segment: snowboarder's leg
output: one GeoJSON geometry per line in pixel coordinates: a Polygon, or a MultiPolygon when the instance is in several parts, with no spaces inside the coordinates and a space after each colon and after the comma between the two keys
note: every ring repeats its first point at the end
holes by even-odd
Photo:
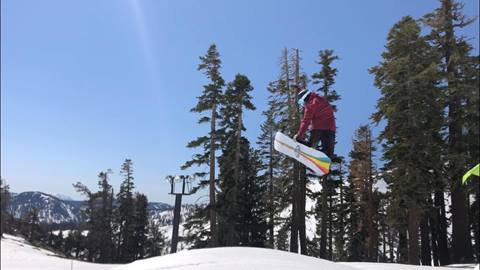
{"type": "Polygon", "coordinates": [[[317,145],[320,140],[321,143],[321,147],[320,151],[321,151],[331,158],[333,157],[335,142],[335,132],[330,130],[314,130],[313,129],[311,139],[317,139],[316,144],[312,144],[312,147],[316,147],[314,146],[317,145]],[[318,136],[318,140],[317,138],[316,136],[318,136]]]}
{"type": "Polygon", "coordinates": [[[321,139],[321,130],[311,130],[309,140],[307,144],[307,146],[320,150],[318,145],[321,139]]]}
{"type": "MultiPolygon", "coordinates": [[[[301,142],[307,146],[321,151],[319,144],[321,139],[320,132],[321,134],[321,130],[311,130],[310,133],[309,138],[307,142],[301,142]]],[[[315,174],[313,170],[307,167],[307,172],[312,173],[310,174],[315,174]]]]}

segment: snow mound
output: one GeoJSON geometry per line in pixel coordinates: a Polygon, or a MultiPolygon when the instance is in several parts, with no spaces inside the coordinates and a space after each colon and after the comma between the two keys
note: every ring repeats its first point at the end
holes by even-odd
{"type": "Polygon", "coordinates": [[[96,264],[62,258],[50,251],[32,246],[22,238],[4,234],[4,238],[1,239],[1,269],[12,270],[25,270],[29,269],[54,270],[66,269],[87,270],[105,270],[114,268],[115,265],[108,265],[96,264]]]}
{"type": "Polygon", "coordinates": [[[340,262],[341,264],[349,266],[356,270],[386,270],[384,269],[393,270],[430,270],[434,269],[445,270],[478,270],[478,264],[475,268],[475,265],[457,265],[459,266],[452,265],[445,267],[420,266],[392,263],[377,263],[355,262],[340,262]]]}
{"type": "Polygon", "coordinates": [[[177,269],[186,270],[252,270],[256,269],[263,270],[314,270],[322,269],[335,270],[355,270],[352,267],[335,263],[329,261],[292,253],[288,252],[269,249],[240,247],[226,247],[224,248],[213,248],[184,251],[174,254],[136,261],[130,264],[115,268],[115,270],[173,270],[177,269]]]}

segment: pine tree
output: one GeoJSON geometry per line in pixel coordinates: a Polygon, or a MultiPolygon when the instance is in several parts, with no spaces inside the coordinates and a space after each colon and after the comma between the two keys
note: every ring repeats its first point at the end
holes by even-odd
{"type": "MultiPolygon", "coordinates": [[[[306,255],[307,253],[307,249],[306,226],[305,221],[307,217],[306,208],[307,184],[307,180],[306,169],[304,165],[297,161],[294,161],[293,180],[294,185],[293,189],[292,218],[293,216],[291,235],[291,243],[295,242],[292,251],[296,251],[296,247],[297,232],[300,245],[300,253],[306,255]]],[[[292,102],[294,103],[290,106],[292,116],[291,117],[291,126],[296,132],[300,126],[301,112],[298,104],[297,95],[299,90],[306,88],[308,80],[306,75],[301,70],[301,58],[299,49],[294,49],[290,61],[292,65],[294,89],[292,102]]]]}
{"type": "MultiPolygon", "coordinates": [[[[334,102],[340,100],[340,96],[334,88],[335,80],[338,70],[332,66],[334,61],[339,59],[339,57],[335,55],[333,50],[327,50],[329,49],[319,51],[319,61],[317,62],[320,66],[320,71],[313,74],[312,77],[314,85],[318,85],[317,91],[322,93],[324,97],[328,100],[335,112],[337,109],[334,102]]],[[[328,206],[328,202],[331,201],[335,193],[333,189],[332,177],[338,177],[335,172],[332,171],[329,176],[322,178],[322,191],[320,194],[320,200],[317,208],[321,209],[321,215],[316,218],[320,221],[318,234],[319,233],[320,238],[319,249],[319,258],[328,258],[327,253],[328,235],[332,235],[332,231],[329,228],[329,224],[333,223],[329,218],[331,215],[331,210],[328,206]]],[[[339,162],[341,158],[339,157],[332,157],[332,162],[339,162]]],[[[330,240],[329,251],[333,248],[330,240]]]]}
{"type": "Polygon", "coordinates": [[[0,228],[1,228],[0,232],[0,236],[3,237],[3,233],[5,232],[9,232],[9,221],[11,220],[10,215],[8,212],[9,207],[10,203],[11,197],[9,190],[9,185],[7,185],[5,180],[4,179],[0,179],[0,206],[1,214],[0,218],[1,222],[0,228]]]}
{"type": "Polygon", "coordinates": [[[118,244],[117,242],[118,250],[117,259],[121,262],[127,263],[133,261],[136,257],[134,252],[136,244],[134,237],[135,229],[134,218],[135,220],[135,206],[133,194],[134,190],[133,164],[130,159],[125,159],[125,160],[121,168],[121,173],[124,177],[124,180],[121,185],[117,198],[118,207],[115,211],[116,219],[115,223],[118,224],[118,244]]]}
{"type": "Polygon", "coordinates": [[[64,237],[63,232],[61,229],[60,231],[55,239],[53,244],[53,248],[61,252],[63,252],[64,244],[64,237]]]}
{"type": "Polygon", "coordinates": [[[135,198],[133,226],[133,241],[134,245],[132,251],[134,260],[144,258],[146,254],[146,250],[148,230],[148,200],[145,195],[140,193],[136,193],[135,198]]]}
{"type": "MultiPolygon", "coordinates": [[[[294,127],[291,127],[292,121],[292,104],[295,100],[294,95],[294,91],[291,86],[292,82],[291,75],[291,67],[288,56],[288,50],[284,48],[280,61],[280,74],[277,80],[270,82],[267,88],[269,95],[269,111],[271,119],[271,123],[277,130],[288,133],[292,136],[294,135],[294,127]]],[[[283,155],[279,155],[277,160],[271,167],[273,172],[277,172],[277,178],[274,186],[271,190],[275,189],[276,196],[272,198],[274,202],[276,212],[280,212],[287,208],[292,207],[293,197],[293,162],[283,155]]],[[[275,224],[280,227],[275,241],[275,245],[278,249],[285,250],[298,251],[298,247],[292,247],[288,242],[288,230],[293,231],[298,231],[293,223],[294,211],[292,211],[291,217],[278,217],[275,224]]],[[[297,245],[297,241],[290,241],[297,245]]]]}
{"type": "Polygon", "coordinates": [[[459,37],[454,31],[461,29],[472,23],[474,19],[467,18],[462,13],[463,5],[453,0],[442,0],[439,8],[423,17],[425,24],[431,27],[430,38],[441,54],[441,61],[442,79],[446,82],[443,86],[446,99],[445,103],[448,114],[445,120],[445,124],[448,129],[447,141],[448,149],[447,153],[448,163],[446,170],[450,181],[452,209],[452,263],[472,262],[473,257],[468,214],[467,192],[459,180],[464,172],[473,162],[478,163],[478,150],[471,151],[474,147],[478,148],[478,64],[475,70],[475,58],[470,55],[472,47],[463,37],[459,37]],[[473,114],[468,113],[468,107],[477,109],[472,110],[473,114]],[[477,97],[477,102],[470,102],[477,97]],[[468,137],[474,139],[469,141],[468,137]]]}
{"type": "Polygon", "coordinates": [[[36,207],[31,207],[25,214],[21,219],[22,219],[23,227],[22,225],[21,231],[28,241],[33,243],[37,243],[41,241],[44,234],[40,225],[39,215],[39,211],[36,207]]]}
{"type": "Polygon", "coordinates": [[[263,113],[266,118],[265,122],[261,125],[261,133],[258,138],[257,143],[259,150],[259,157],[262,162],[261,170],[263,171],[263,175],[261,175],[268,183],[268,189],[263,200],[267,206],[267,214],[268,212],[267,220],[268,234],[266,246],[272,248],[275,246],[275,241],[274,230],[277,218],[276,214],[278,211],[275,198],[279,194],[274,190],[279,176],[277,165],[280,159],[279,155],[274,150],[274,141],[276,129],[276,124],[274,120],[271,106],[268,110],[263,113]]]}
{"type": "Polygon", "coordinates": [[[150,219],[149,218],[148,227],[148,232],[149,238],[148,236],[145,249],[146,251],[146,257],[151,257],[160,256],[165,246],[165,237],[162,232],[162,231],[158,225],[154,220],[150,219]]]}
{"type": "MultiPolygon", "coordinates": [[[[428,194],[431,194],[433,184],[436,180],[431,172],[440,171],[440,158],[439,141],[442,112],[438,87],[437,56],[436,52],[420,34],[420,27],[416,21],[407,16],[393,26],[389,33],[386,51],[382,55],[383,61],[377,66],[372,68],[370,72],[375,75],[375,86],[381,90],[382,95],[377,104],[378,111],[372,117],[377,123],[384,119],[388,122],[380,136],[384,141],[384,158],[387,162],[385,167],[391,171],[392,177],[389,187],[391,191],[392,199],[391,209],[398,209],[398,220],[407,220],[408,234],[408,262],[412,264],[419,264],[419,222],[427,205],[428,194]]],[[[400,229],[400,241],[403,246],[404,232],[400,229]]]]}
{"type": "MultiPolygon", "coordinates": [[[[278,196],[271,198],[274,202],[275,208],[278,213],[287,208],[291,208],[290,217],[277,217],[275,223],[282,228],[277,235],[276,246],[281,249],[288,249],[292,252],[298,252],[300,243],[300,252],[306,255],[307,247],[305,222],[306,180],[306,176],[304,166],[297,162],[283,156],[279,156],[274,170],[277,178],[275,186],[272,185],[270,190],[275,189],[277,194],[285,194],[288,196],[278,196]],[[284,242],[288,236],[288,226],[290,229],[290,239],[288,244],[284,242]]],[[[289,50],[285,48],[280,59],[280,74],[277,80],[270,83],[266,89],[270,92],[269,101],[269,113],[276,129],[293,136],[297,132],[301,115],[297,102],[296,95],[299,89],[305,88],[307,83],[307,76],[301,71],[300,60],[301,62],[300,54],[298,49],[292,50],[289,56],[289,50]]],[[[270,228],[272,228],[272,222],[270,222],[270,228]]]]}
{"type": "Polygon", "coordinates": [[[377,261],[377,245],[379,234],[377,225],[378,221],[378,193],[373,189],[376,182],[375,176],[375,170],[373,162],[373,154],[376,149],[373,142],[371,128],[367,125],[363,125],[358,128],[355,134],[355,138],[353,141],[353,149],[350,153],[351,160],[349,168],[350,172],[350,177],[352,181],[353,196],[355,196],[357,223],[353,225],[359,240],[358,246],[362,259],[366,261],[377,261]]]}
{"type": "Polygon", "coordinates": [[[333,209],[331,209],[331,212],[334,212],[335,219],[331,221],[332,225],[334,229],[330,232],[334,239],[334,249],[336,253],[333,259],[339,261],[347,261],[348,255],[346,248],[347,238],[347,229],[346,229],[348,220],[349,206],[347,199],[347,195],[349,192],[349,186],[345,185],[344,180],[344,176],[345,172],[344,167],[345,162],[342,157],[338,163],[338,174],[339,180],[336,182],[338,190],[337,195],[337,201],[333,209]]]}
{"type": "Polygon", "coordinates": [[[258,202],[261,202],[262,196],[257,195],[260,191],[256,189],[257,171],[252,170],[254,164],[252,158],[249,141],[240,134],[245,130],[243,122],[244,109],[254,110],[255,108],[251,102],[251,97],[248,93],[253,90],[247,77],[243,75],[237,74],[234,81],[228,84],[224,97],[224,104],[220,111],[222,135],[223,133],[222,154],[219,160],[219,167],[220,191],[218,195],[219,226],[220,236],[219,241],[221,245],[234,246],[234,245],[263,246],[263,242],[259,244],[256,239],[254,231],[260,221],[253,211],[259,211],[258,207],[250,206],[248,202],[254,203],[255,197],[258,197],[258,202]]]}
{"type": "Polygon", "coordinates": [[[79,230],[71,230],[68,234],[64,241],[63,252],[67,257],[72,257],[76,259],[80,259],[81,255],[89,252],[88,247],[87,237],[83,236],[81,231],[79,230]]]}
{"type": "Polygon", "coordinates": [[[88,203],[85,210],[88,220],[86,226],[86,228],[89,232],[86,240],[88,252],[87,260],[94,262],[106,263],[115,261],[115,247],[113,241],[114,235],[112,226],[113,224],[113,205],[114,193],[112,188],[108,181],[108,172],[100,172],[98,176],[99,178],[98,184],[99,188],[99,192],[93,193],[84,185],[80,183],[73,184],[77,191],[87,196],[88,198],[88,203]]]}
{"type": "Polygon", "coordinates": [[[184,239],[184,242],[193,249],[198,248],[203,248],[208,247],[210,236],[210,232],[205,229],[205,218],[208,214],[208,208],[205,207],[205,205],[196,205],[192,211],[192,213],[186,217],[184,228],[186,235],[184,239]]]}
{"type": "MultiPolygon", "coordinates": [[[[333,50],[328,49],[319,51],[319,61],[316,63],[319,64],[321,68],[319,72],[312,74],[312,83],[319,86],[315,91],[322,93],[326,97],[328,101],[332,103],[336,101],[340,100],[340,96],[337,92],[333,87],[338,70],[331,66],[335,60],[339,60],[339,56],[335,55],[333,50]]],[[[333,111],[337,111],[336,105],[332,104],[333,111]]]]}
{"type": "MultiPolygon", "coordinates": [[[[201,62],[197,69],[201,71],[211,80],[209,84],[205,85],[202,95],[198,97],[198,104],[190,111],[199,113],[210,112],[210,116],[205,116],[199,119],[199,124],[210,122],[210,131],[208,135],[200,137],[195,140],[190,142],[187,146],[189,148],[196,148],[202,146],[204,150],[202,154],[196,154],[192,160],[185,163],[181,169],[186,169],[194,165],[209,165],[209,195],[208,216],[210,224],[210,240],[209,245],[214,247],[218,245],[217,236],[218,238],[215,204],[215,190],[216,186],[215,163],[216,158],[215,153],[219,146],[219,137],[217,133],[217,128],[218,108],[222,101],[222,89],[225,83],[220,73],[221,63],[220,56],[214,43],[209,48],[206,55],[200,57],[201,62]]],[[[204,176],[206,173],[197,173],[196,176],[204,176]]]]}
{"type": "MultiPolygon", "coordinates": [[[[73,252],[74,252],[75,247],[78,247],[78,243],[75,242],[73,238],[73,231],[70,231],[65,239],[65,243],[63,253],[64,251],[65,257],[66,255],[68,259],[69,258],[71,257],[73,252]]],[[[75,258],[78,258],[78,256],[75,256],[75,258]]]]}
{"type": "Polygon", "coordinates": [[[349,174],[347,179],[348,187],[345,191],[345,199],[348,206],[348,214],[346,222],[346,228],[345,228],[347,236],[346,248],[347,250],[347,261],[362,261],[364,257],[362,243],[364,243],[364,234],[359,233],[358,226],[360,218],[359,209],[358,196],[356,196],[354,184],[354,179],[353,175],[349,174]]]}
{"type": "Polygon", "coordinates": [[[240,239],[242,244],[255,247],[266,247],[268,225],[267,224],[268,202],[264,200],[268,191],[268,182],[266,178],[260,174],[262,167],[262,162],[260,156],[259,150],[255,150],[252,148],[249,149],[248,169],[246,171],[246,181],[239,199],[250,203],[243,205],[241,213],[240,220],[248,220],[248,225],[245,230],[241,230],[240,239]]]}

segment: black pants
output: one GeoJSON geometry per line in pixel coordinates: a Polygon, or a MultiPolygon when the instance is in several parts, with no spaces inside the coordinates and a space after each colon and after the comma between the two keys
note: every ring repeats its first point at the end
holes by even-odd
{"type": "Polygon", "coordinates": [[[318,146],[319,142],[321,142],[321,146],[319,149],[321,151],[331,158],[333,157],[335,142],[335,132],[330,130],[311,130],[309,139],[308,144],[309,147],[312,147],[318,149],[318,146]]]}

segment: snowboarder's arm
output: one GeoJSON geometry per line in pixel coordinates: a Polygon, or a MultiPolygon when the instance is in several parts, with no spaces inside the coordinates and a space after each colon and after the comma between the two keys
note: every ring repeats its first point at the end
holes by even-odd
{"type": "Polygon", "coordinates": [[[297,133],[297,138],[302,140],[308,128],[312,121],[314,112],[313,104],[308,104],[310,105],[305,106],[305,109],[303,118],[300,124],[300,127],[298,132],[297,133]]]}

